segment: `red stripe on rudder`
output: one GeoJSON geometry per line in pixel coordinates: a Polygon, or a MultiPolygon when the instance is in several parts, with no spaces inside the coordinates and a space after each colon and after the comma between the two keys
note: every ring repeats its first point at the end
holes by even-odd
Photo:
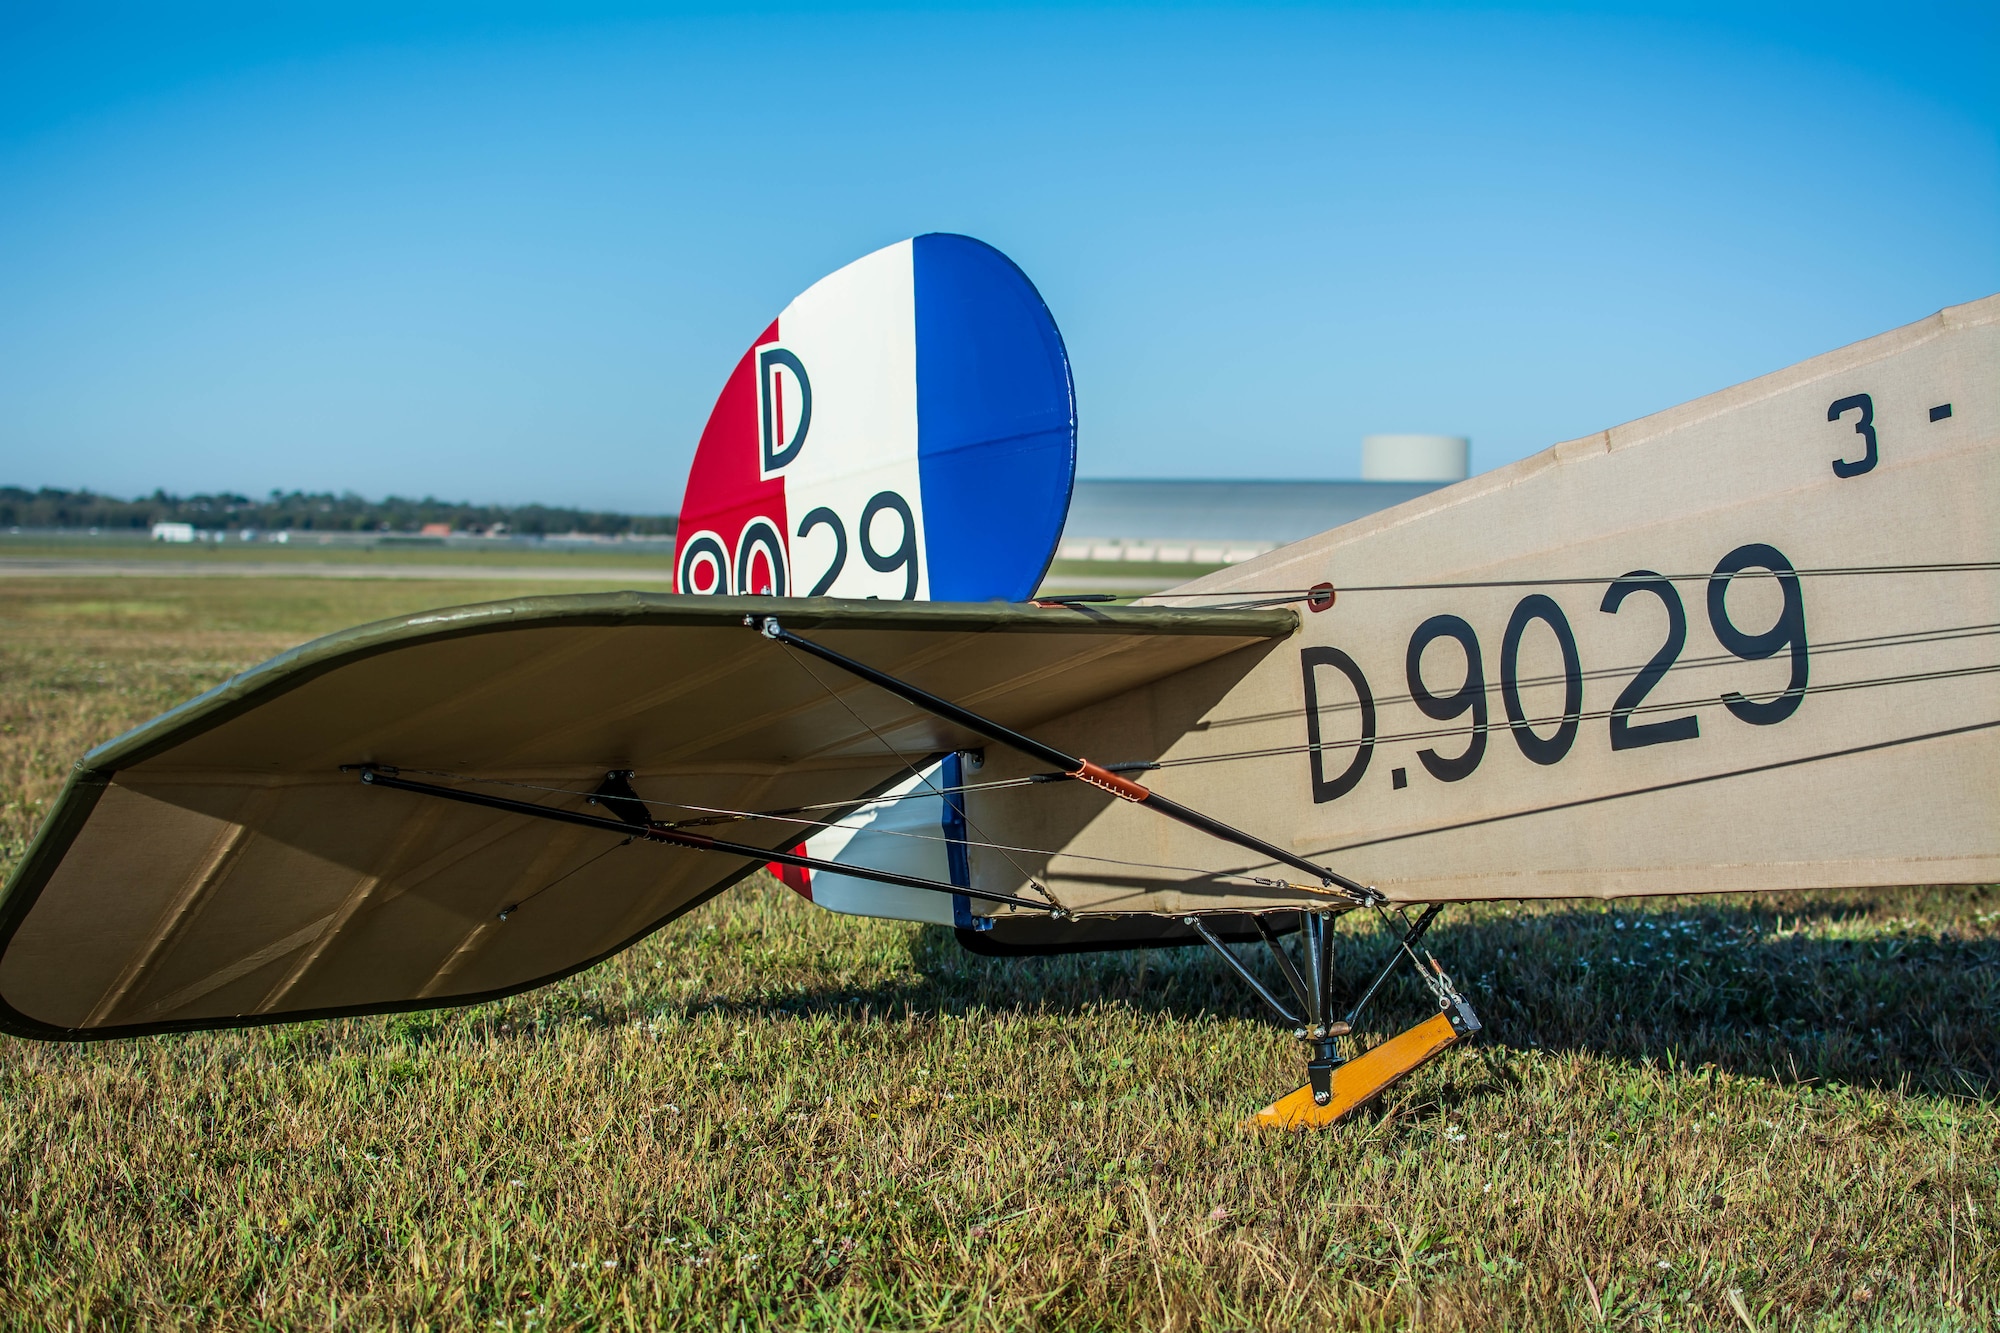
{"type": "MultiPolygon", "coordinates": [[[[758,516],[769,518],[790,543],[783,479],[761,480],[759,462],[758,391],[755,362],[755,347],[780,339],[779,321],[773,321],[739,360],[725,384],[705,426],[692,462],[678,521],[675,568],[678,572],[679,543],[705,529],[714,531],[732,553],[746,523],[758,516]]],[[[675,592],[693,592],[675,584],[675,592]]]]}
{"type": "MultiPolygon", "coordinates": [[[[773,863],[767,863],[767,869],[781,884],[797,893],[808,901],[812,901],[811,873],[808,868],[773,863]]],[[[807,855],[806,846],[802,843],[790,849],[793,855],[807,855]]]]}

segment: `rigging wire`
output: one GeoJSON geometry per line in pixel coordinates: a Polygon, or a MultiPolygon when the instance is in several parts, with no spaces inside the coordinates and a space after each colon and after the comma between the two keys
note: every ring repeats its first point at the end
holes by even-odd
{"type": "MultiPolygon", "coordinates": [[[[1016,852],[1052,860],[1059,856],[1107,865],[1239,881],[1267,888],[1302,889],[1288,881],[1238,872],[1132,860],[998,842],[974,825],[975,837],[962,839],[879,827],[875,833],[929,842],[954,842],[1001,853],[1027,882],[1054,901],[1053,896],[1013,858],[1016,852]]],[[[1400,733],[1355,740],[1279,747],[1162,761],[1158,767],[1181,767],[1356,748],[1372,745],[1448,739],[1481,730],[1473,725],[1400,733]]],[[[737,820],[759,820],[820,829],[842,827],[840,821],[802,818],[799,813],[815,807],[797,807],[792,811],[742,811],[723,807],[639,798],[649,808],[659,805],[737,820]]],[[[1928,673],[1917,673],[1805,688],[1798,693],[1834,693],[1899,684],[2000,672],[2000,663],[1928,673]]],[[[411,769],[436,776],[554,794],[588,796],[594,793],[504,779],[486,778],[440,770],[411,769]]],[[[1714,706],[1726,702],[1719,697],[1643,704],[1629,711],[1630,716],[1714,706]]],[[[1488,722],[1485,729],[1495,731],[1567,722],[1570,714],[1525,718],[1521,724],[1488,722]]],[[[934,792],[1030,785],[1032,777],[949,789],[933,787],[934,792]]],[[[595,858],[506,909],[510,912],[595,862],[595,858]]],[[[1577,722],[1609,717],[1615,709],[1576,713],[1577,722]]],[[[864,805],[918,795],[914,791],[895,798],[870,798],[864,805]]],[[[854,807],[857,803],[834,801],[818,808],[854,807]]],[[[968,888],[968,896],[980,896],[968,888]]]]}
{"type": "MultiPolygon", "coordinates": [[[[1040,784],[1062,775],[1043,773],[946,785],[938,783],[908,755],[899,750],[788,646],[787,655],[891,756],[922,783],[922,788],[852,800],[827,801],[762,812],[639,797],[649,811],[657,805],[705,817],[667,822],[672,827],[742,820],[779,822],[817,830],[837,828],[854,813],[918,797],[1005,790],[1040,784]],[[833,819],[804,817],[839,811],[833,819]]],[[[1267,888],[1297,890],[1302,886],[1249,873],[1132,860],[998,842],[964,812],[975,837],[955,839],[942,835],[877,827],[874,832],[929,842],[954,842],[1000,853],[1020,876],[1060,910],[1056,897],[1014,857],[1015,852],[1050,860],[1059,856],[1109,866],[1235,881],[1267,888]]],[[[1484,728],[1469,724],[1338,741],[1272,747],[1158,761],[1142,766],[1151,769],[1185,767],[1466,736],[1480,731],[1555,725],[1607,718],[1620,709],[1600,709],[1487,723],[1484,728]]],[[[2000,632],[2000,621],[1899,632],[1814,643],[1811,652],[1822,655],[1990,637],[2000,632]]],[[[1835,693],[1999,673],[1998,663],[1899,674],[1778,690],[1771,697],[1835,693]]],[[[452,779],[585,798],[596,793],[557,786],[434,770],[412,769],[452,779]]],[[[1823,576],[1897,572],[1944,572],[2000,568],[1999,564],[1874,567],[1796,571],[1823,576]]],[[[1455,584],[1394,585],[1349,589],[1355,591],[1464,587],[1539,586],[1612,582],[1601,578],[1455,584]]],[[[1623,712],[1627,717],[1714,707],[1728,701],[1712,697],[1645,703],[1623,712]]],[[[625,839],[502,909],[502,919],[633,840],[625,839]]],[[[1731,653],[1679,660],[1676,668],[1703,668],[1745,660],[1731,653]]],[[[1205,724],[1227,726],[1282,720],[1297,714],[1289,710],[1205,724]]],[[[1530,688],[1567,682],[1565,673],[1519,679],[1517,687],[1530,688]]],[[[1579,680],[1628,675],[1635,667],[1596,668],[1579,674],[1579,680]]],[[[1381,696],[1377,707],[1412,702],[1412,695],[1381,696]]],[[[1357,710],[1358,701],[1321,708],[1322,714],[1357,710]]],[[[1745,571],[1737,577],[1776,576],[1769,571],[1745,571]]],[[[1692,580],[1710,575],[1661,576],[1692,580]]]]}
{"type": "MultiPolygon", "coordinates": [[[[983,830],[978,838],[953,839],[944,835],[873,827],[869,832],[927,842],[955,843],[1004,853],[1017,852],[1052,859],[1059,856],[1111,865],[1207,877],[1234,879],[1264,887],[1300,888],[1285,881],[1236,872],[1091,855],[987,840],[983,830]]],[[[642,805],[659,805],[714,814],[733,820],[761,820],[825,829],[845,827],[840,821],[799,818],[789,812],[758,812],[637,797],[642,805]]],[[[594,793],[515,780],[487,778],[445,770],[406,768],[397,771],[522,790],[587,797],[594,793]]],[[[588,862],[506,909],[511,911],[592,863],[588,862]]],[[[836,808],[855,804],[851,802],[825,803],[836,808]]],[[[966,896],[981,897],[976,889],[965,889],[966,896]]],[[[911,791],[899,800],[924,794],[911,791]]],[[[628,838],[615,846],[627,846],[633,839],[628,838]]]]}
{"type": "MultiPolygon", "coordinates": [[[[1865,650],[1876,647],[1902,647],[2000,635],[2000,621],[1924,631],[1912,631],[1811,643],[1809,647],[1812,657],[1865,650]]],[[[1675,661],[1673,671],[1723,665],[1752,660],[1725,653],[1702,657],[1681,657],[1675,661]]],[[[1208,722],[1203,729],[1279,720],[1299,716],[1297,709],[1208,722]]],[[[1593,680],[1611,677],[1630,677],[1646,663],[1582,670],[1579,680],[1593,680]]],[[[1523,689],[1565,683],[1567,676],[1556,673],[1518,679],[1517,686],[1523,689]]],[[[1411,693],[1375,696],[1376,707],[1413,702],[1411,693]]],[[[1358,698],[1355,702],[1321,705],[1321,714],[1355,711],[1360,707],[1358,698]]]]}
{"type": "Polygon", "coordinates": [[[1720,771],[1543,805],[1386,834],[1326,849],[1321,855],[1332,854],[1504,822],[1753,775],[1884,750],[1898,746],[2000,728],[2000,718],[1923,733],[1914,733],[1879,741],[1736,769],[1720,771]]]}
{"type": "MultiPolygon", "coordinates": [[[[1463,725],[1330,742],[1273,747],[1159,761],[1159,768],[1171,768],[1243,760],[1413,741],[1447,739],[1480,731],[1478,724],[1463,725]]],[[[1506,719],[1485,724],[1484,729],[1498,731],[1562,723],[1573,717],[1580,722],[1608,718],[1615,712],[1632,716],[1723,705],[1728,701],[1718,696],[1641,704],[1627,711],[1613,708],[1526,718],[1518,724],[1506,719]]],[[[1792,695],[1825,694],[1996,673],[2000,671],[2000,663],[1802,687],[1775,691],[1771,699],[1792,695]]]]}
{"type": "Polygon", "coordinates": [[[594,865],[612,852],[631,844],[635,840],[629,837],[604,849],[538,889],[515,902],[503,906],[497,914],[497,919],[504,921],[515,912],[548,891],[594,865]]]}
{"type": "MultiPolygon", "coordinates": [[[[929,842],[955,842],[1001,853],[1024,879],[1055,903],[1055,897],[1014,859],[1014,851],[1051,860],[1059,856],[1093,863],[1218,879],[1229,879],[1267,888],[1312,892],[1310,888],[1282,880],[1234,871],[1207,869],[1000,843],[974,825],[975,838],[956,839],[895,829],[873,829],[877,833],[929,842]]],[[[1220,755],[1161,761],[1158,767],[1179,767],[1354,748],[1359,746],[1443,739],[1475,733],[1480,727],[1468,725],[1337,742],[1278,747],[1220,755]]],[[[2000,663],[1807,687],[1797,693],[1831,693],[2000,672],[2000,663]]],[[[645,806],[663,805],[733,819],[761,820],[822,829],[841,827],[840,821],[803,819],[791,812],[756,812],[679,802],[639,798],[645,806]]],[[[548,793],[587,797],[594,793],[511,780],[480,777],[441,770],[411,769],[406,771],[548,793]]],[[[503,910],[502,918],[633,840],[628,837],[503,910]]],[[[1627,714],[1634,715],[1715,706],[1727,702],[1718,697],[1639,705],[1627,714]]],[[[932,786],[932,793],[1030,785],[1037,779],[1029,777],[950,788],[932,786]]],[[[1569,714],[1487,724],[1487,730],[1506,730],[1518,725],[1527,727],[1568,721],[1569,714]]],[[[1580,721],[1609,717],[1615,709],[1579,712],[1574,719],[1580,721]]],[[[895,798],[870,798],[859,805],[918,795],[914,791],[895,798]]],[[[821,808],[854,807],[856,802],[822,803],[821,808]]],[[[883,740],[894,756],[908,764],[907,758],[883,740]]],[[[967,889],[967,896],[978,897],[977,891],[967,889]]],[[[1779,691],[1777,698],[1793,692],[1779,691]]],[[[795,807],[800,812],[815,807],[795,807]]],[[[928,785],[929,779],[915,769],[928,785]]]]}
{"type": "MultiPolygon", "coordinates": [[[[1717,577],[1751,579],[1797,577],[1855,577],[1906,574],[1989,572],[2000,570],[2000,560],[1802,568],[1780,571],[1749,568],[1722,577],[1714,573],[1647,574],[1671,582],[1704,582],[1717,577]]],[[[1610,576],[1589,576],[1369,584],[1335,587],[1336,593],[1388,592],[1610,585],[1630,574],[1610,576]]],[[[1308,600],[1317,590],[1310,588],[1264,589],[1218,589],[1203,591],[1103,594],[1108,597],[1137,601],[1198,598],[1245,599],[1196,608],[1206,610],[1256,609],[1308,600]]]]}
{"type": "MultiPolygon", "coordinates": [[[[1006,790],[1044,784],[1057,774],[1039,773],[945,786],[925,777],[929,789],[807,804],[757,812],[655,798],[639,798],[648,809],[663,807],[711,817],[706,819],[665,821],[674,827],[738,820],[769,820],[825,828],[842,827],[841,819],[817,820],[799,817],[834,810],[851,813],[925,796],[1006,790]]],[[[1472,734],[1476,726],[1470,724],[1384,734],[1368,738],[1262,748],[1156,761],[1146,767],[1156,769],[1195,766],[1306,753],[1450,738],[1472,734]]],[[[1828,694],[1998,673],[1998,663],[1803,686],[1799,694],[1828,694]]],[[[1987,636],[2000,630],[1995,624],[1815,644],[1815,651],[1857,650],[1896,638],[1902,644],[1987,636]]],[[[431,769],[407,770],[457,780],[586,798],[596,793],[579,789],[431,769]]],[[[1644,703],[1629,711],[1630,716],[1717,706],[1725,701],[1718,696],[1644,703]]],[[[1039,856],[1057,855],[1045,849],[998,843],[967,816],[978,837],[963,840],[967,845],[1039,856]]],[[[1525,717],[1520,725],[1530,728],[1562,724],[1572,716],[1565,713],[1525,717]]],[[[1281,720],[1299,715],[1290,711],[1229,720],[1229,725],[1281,720]]],[[[1616,709],[1594,709],[1575,713],[1577,722],[1608,718],[1616,709]]],[[[871,727],[867,728],[912,772],[916,767],[871,727]]],[[[1563,676],[1551,676],[1521,681],[1522,686],[1561,683],[1563,676]]],[[[1187,870],[1163,864],[1113,861],[1138,868],[1187,870]]],[[[1506,719],[1488,722],[1486,730],[1505,731],[1517,725],[1506,719]]],[[[1634,668],[1614,668],[1583,674],[1587,677],[1625,674],[1634,668]]],[[[1358,703],[1323,707],[1322,713],[1354,710],[1358,703]]],[[[1690,659],[1684,665],[1741,660],[1730,658],[1690,659]]],[[[1409,702],[1409,695],[1385,696],[1379,704],[1409,702]]],[[[930,838],[926,835],[882,829],[897,836],[930,838]]],[[[1028,880],[1024,867],[1008,860],[1028,880]]],[[[1791,691],[1779,689],[1771,697],[1782,697],[1791,691]]]]}
{"type": "MultiPolygon", "coordinates": [[[[1881,647],[1900,647],[2000,635],[2000,621],[1928,630],[1904,631],[1812,644],[1811,651],[1816,656],[1881,647]]],[[[1830,693],[1987,673],[1999,668],[1982,666],[1889,676],[1806,687],[1803,693],[1830,693]]],[[[1308,752],[1309,745],[1226,753],[1221,755],[1157,761],[1152,769],[1308,752]]],[[[989,791],[1041,784],[1051,779],[1051,774],[1032,775],[965,784],[936,790],[956,792],[989,791]]],[[[1384,744],[1409,740],[1442,739],[1471,732],[1469,725],[1377,736],[1371,742],[1384,744]]],[[[851,806],[888,804],[922,794],[914,792],[869,798],[862,802],[829,802],[768,813],[780,815],[851,806]]],[[[1300,716],[1295,709],[1209,723],[1208,728],[1279,721],[1300,716]]],[[[1722,701],[1717,698],[1658,702],[1641,705],[1634,714],[1712,705],[1722,701]]],[[[1726,665],[1745,660],[1729,653],[1679,660],[1675,669],[1726,665]]],[[[1578,678],[1586,680],[1628,676],[1640,669],[1639,664],[1584,670],[1578,678]]],[[[1566,676],[1554,674],[1520,679],[1520,688],[1562,684],[1566,676]]],[[[1532,727],[1562,723],[1567,714],[1527,717],[1523,724],[1532,727]]],[[[1411,694],[1378,696],[1377,708],[1412,702],[1411,694]]],[[[1322,706],[1321,714],[1358,711],[1358,701],[1322,706]]],[[[1609,717],[1611,710],[1594,710],[1577,714],[1580,721],[1609,717]]],[[[1356,747],[1363,742],[1322,742],[1321,750],[1356,747]]],[[[1511,726],[1509,722],[1488,725],[1511,726]]]]}
{"type": "MultiPolygon", "coordinates": [[[[658,798],[635,797],[642,805],[717,814],[716,820],[666,820],[670,827],[679,828],[737,819],[774,819],[823,811],[859,811],[863,808],[930,796],[932,791],[911,791],[869,797],[826,801],[762,811],[740,812],[658,798]]],[[[464,774],[452,770],[404,767],[397,771],[470,782],[474,782],[553,794],[589,798],[597,795],[596,791],[464,774]]],[[[942,794],[995,790],[1044,784],[1050,775],[1036,774],[1021,777],[933,787],[933,791],[942,794]]]]}
{"type": "MultiPolygon", "coordinates": [[[[865,728],[887,752],[901,763],[935,794],[942,796],[929,774],[887,740],[876,728],[865,719],[802,658],[787,644],[778,644],[796,664],[858,723],[865,728]]],[[[1032,887],[1059,910],[1065,910],[1061,902],[1006,850],[1001,849],[1001,853],[1026,884],[1032,887]]],[[[972,819],[961,803],[960,813],[965,817],[968,827],[983,839],[989,838],[972,819]]],[[[998,843],[991,843],[996,849],[1000,849],[998,843]]]]}

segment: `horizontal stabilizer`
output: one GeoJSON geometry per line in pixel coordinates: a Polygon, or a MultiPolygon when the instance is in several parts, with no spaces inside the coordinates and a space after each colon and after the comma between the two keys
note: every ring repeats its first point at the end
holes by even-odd
{"type": "Polygon", "coordinates": [[[1195,665],[1250,659],[1298,625],[1291,611],[1081,608],[620,594],[530,598],[448,610],[362,627],[301,646],[87,755],[0,900],[0,1026],[27,1036],[110,1036],[455,1003],[507,994],[558,978],[624,947],[748,872],[755,862],[361,783],[359,765],[577,813],[626,818],[638,798],[652,820],[776,850],[909,774],[908,763],[977,744],[977,738],[747,629],[746,616],[775,614],[821,641],[1022,727],[1083,708],[1195,665]],[[630,774],[598,808],[591,801],[611,771],[630,774]]]}

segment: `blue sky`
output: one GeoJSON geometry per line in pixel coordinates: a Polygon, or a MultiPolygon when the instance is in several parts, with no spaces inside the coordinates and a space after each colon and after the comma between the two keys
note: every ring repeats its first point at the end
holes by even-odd
{"type": "Polygon", "coordinates": [[[965,231],[1007,250],[1039,285],[1066,336],[1077,381],[1084,476],[1357,476],[1360,436],[1381,430],[1468,433],[1482,469],[2000,290],[2000,23],[1992,6],[971,7],[23,6],[0,7],[0,481],[108,491],[307,488],[672,511],[712,399],[740,351],[792,295],[840,263],[917,231],[965,231]]]}

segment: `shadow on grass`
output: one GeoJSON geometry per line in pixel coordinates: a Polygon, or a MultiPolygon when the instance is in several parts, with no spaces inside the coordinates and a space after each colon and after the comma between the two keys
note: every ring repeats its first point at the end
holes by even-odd
{"type": "MultiPolygon", "coordinates": [[[[1624,1059],[1652,1058],[1788,1082],[1825,1081],[1991,1099],[2000,1092],[2000,886],[1972,888],[1772,895],[1754,899],[1686,898],[1614,905],[1465,906],[1443,916],[1427,941],[1483,1017],[1486,1041],[1515,1049],[1582,1050],[1624,1059]]],[[[1262,1018],[1268,1013],[1205,947],[1023,959],[991,959],[962,951],[948,930],[925,926],[911,941],[918,977],[907,984],[716,1002],[698,1007],[799,1014],[1001,1011],[1061,1014],[1116,1004],[1164,1016],[1262,1018]]],[[[1372,1041],[1423,1017],[1431,1004],[1406,966],[1378,995],[1361,1025],[1372,1041]]],[[[1377,927],[1338,935],[1335,973],[1358,989],[1386,959],[1391,939],[1377,927]]],[[[1281,994],[1284,983],[1260,947],[1238,945],[1238,952],[1281,994]]],[[[1489,1060],[1487,1074],[1503,1079],[1504,1063],[1489,1060]]]]}

